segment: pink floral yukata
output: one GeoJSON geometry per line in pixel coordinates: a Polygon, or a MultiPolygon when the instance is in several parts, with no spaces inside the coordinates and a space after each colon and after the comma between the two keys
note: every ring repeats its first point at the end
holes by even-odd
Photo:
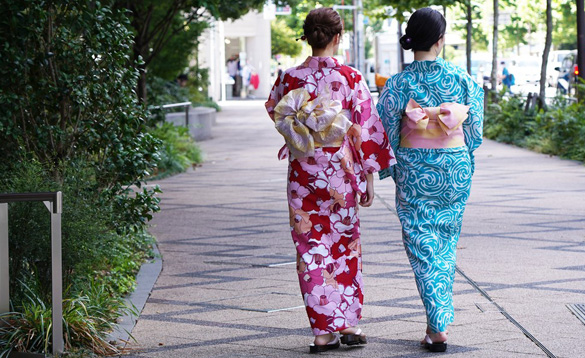
{"type": "Polygon", "coordinates": [[[332,57],[310,57],[300,66],[288,69],[278,78],[266,103],[266,109],[287,143],[279,153],[281,159],[289,157],[288,192],[291,232],[297,252],[297,271],[306,309],[314,336],[342,330],[357,325],[360,319],[363,300],[363,285],[361,269],[361,248],[357,200],[358,195],[366,192],[366,175],[391,166],[395,161],[389,142],[365,82],[359,72],[350,67],[341,65],[332,57]],[[330,126],[324,129],[324,121],[330,126]]]}

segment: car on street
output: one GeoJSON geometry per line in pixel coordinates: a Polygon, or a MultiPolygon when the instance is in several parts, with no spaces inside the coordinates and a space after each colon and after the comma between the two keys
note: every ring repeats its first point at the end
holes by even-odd
{"type": "Polygon", "coordinates": [[[509,60],[504,60],[510,73],[514,75],[515,79],[515,85],[518,86],[537,85],[540,81],[542,58],[533,56],[523,56],[521,57],[516,57],[509,60]]]}

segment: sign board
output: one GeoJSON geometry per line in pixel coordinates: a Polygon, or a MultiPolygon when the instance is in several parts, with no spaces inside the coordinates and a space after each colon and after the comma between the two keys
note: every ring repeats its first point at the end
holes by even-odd
{"type": "Polygon", "coordinates": [[[285,6],[276,6],[275,15],[290,15],[292,14],[292,10],[289,4],[285,6]]]}

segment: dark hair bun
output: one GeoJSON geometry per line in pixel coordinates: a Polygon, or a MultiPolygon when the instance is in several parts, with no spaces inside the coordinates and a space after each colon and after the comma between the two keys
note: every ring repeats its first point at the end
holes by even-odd
{"type": "Polygon", "coordinates": [[[445,34],[446,25],[446,21],[442,14],[438,11],[428,7],[416,10],[411,16],[408,21],[405,35],[401,37],[400,42],[401,46],[406,50],[412,49],[414,51],[429,51],[432,46],[445,34]]]}
{"type": "Polygon", "coordinates": [[[408,37],[407,35],[403,35],[400,39],[400,44],[404,50],[408,50],[412,49],[412,38],[408,37]]]}
{"type": "Polygon", "coordinates": [[[312,47],[321,49],[326,47],[333,39],[336,35],[341,33],[343,29],[340,15],[333,8],[320,8],[310,11],[305,20],[303,26],[304,34],[308,42],[312,47]]]}

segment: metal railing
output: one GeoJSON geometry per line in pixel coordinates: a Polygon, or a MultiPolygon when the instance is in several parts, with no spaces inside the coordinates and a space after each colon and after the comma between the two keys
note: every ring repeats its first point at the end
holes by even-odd
{"type": "Polygon", "coordinates": [[[9,273],[8,203],[13,202],[19,202],[42,201],[50,212],[51,218],[51,241],[52,263],[52,311],[53,355],[56,355],[64,351],[63,329],[62,268],[62,250],[61,225],[62,203],[62,192],[56,192],[26,193],[20,193],[0,194],[0,313],[10,312],[9,273]]]}
{"type": "Polygon", "coordinates": [[[191,102],[180,102],[182,103],[165,104],[167,105],[149,107],[152,109],[166,109],[178,107],[185,107],[185,126],[188,127],[189,125],[189,109],[191,105],[191,102]]]}

